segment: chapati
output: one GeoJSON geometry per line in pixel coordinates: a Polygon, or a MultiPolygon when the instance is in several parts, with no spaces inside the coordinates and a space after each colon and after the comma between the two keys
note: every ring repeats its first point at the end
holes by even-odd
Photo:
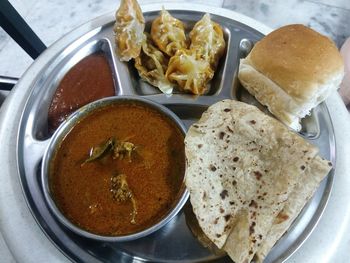
{"type": "MultiPolygon", "coordinates": [[[[223,248],[236,263],[243,262],[250,262],[262,245],[269,247],[277,241],[268,242],[269,233],[279,237],[281,229],[272,230],[276,219],[283,208],[287,208],[289,197],[298,186],[298,182],[306,176],[319,150],[273,118],[266,115],[254,106],[232,100],[224,100],[211,106],[202,116],[199,121],[191,126],[185,138],[187,164],[186,177],[186,185],[190,193],[190,199],[194,213],[203,232],[219,249],[223,248]]],[[[313,192],[317,185],[305,190],[309,196],[313,192]]],[[[329,172],[323,171],[322,178],[329,172]]],[[[294,209],[291,214],[295,214],[298,209],[294,209]]],[[[261,250],[261,255],[265,256],[265,251],[261,250]]]]}

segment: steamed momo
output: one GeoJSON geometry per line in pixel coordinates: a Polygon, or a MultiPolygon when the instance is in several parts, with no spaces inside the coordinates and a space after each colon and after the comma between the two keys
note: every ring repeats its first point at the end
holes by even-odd
{"type": "Polygon", "coordinates": [[[213,70],[215,70],[220,58],[224,53],[226,44],[224,38],[222,29],[220,25],[214,22],[210,19],[210,15],[208,13],[203,16],[201,20],[196,23],[189,35],[191,42],[190,49],[196,52],[197,57],[205,60],[209,62],[213,70]]]}
{"type": "Polygon", "coordinates": [[[178,50],[183,48],[187,48],[187,42],[183,23],[179,20],[170,15],[170,13],[164,9],[160,12],[160,16],[155,19],[152,24],[151,31],[151,35],[152,39],[159,49],[168,55],[173,56],[176,52],[178,50]]]}
{"type": "Polygon", "coordinates": [[[166,74],[167,79],[172,82],[177,83],[180,89],[186,92],[190,92],[194,94],[201,95],[207,92],[207,86],[208,82],[213,78],[214,72],[211,68],[209,62],[201,59],[196,59],[195,54],[190,50],[184,50],[178,50],[174,56],[170,59],[168,67],[166,74]]]}
{"type": "Polygon", "coordinates": [[[163,93],[167,94],[171,94],[173,89],[172,85],[165,76],[165,72],[167,68],[168,62],[168,58],[152,44],[152,42],[149,36],[145,34],[145,40],[142,45],[142,49],[140,55],[135,58],[135,66],[141,78],[149,83],[154,86],[158,87],[163,93]]]}
{"type": "Polygon", "coordinates": [[[141,46],[144,40],[144,35],[145,21],[141,9],[136,0],[122,0],[119,8],[116,13],[116,21],[114,27],[115,37],[115,41],[118,47],[119,56],[121,61],[128,61],[133,58],[135,58],[139,55],[141,50],[141,46]]]}

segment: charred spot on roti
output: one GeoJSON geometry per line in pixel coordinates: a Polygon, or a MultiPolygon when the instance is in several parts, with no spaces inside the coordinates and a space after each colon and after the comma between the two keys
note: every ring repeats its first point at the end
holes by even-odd
{"type": "Polygon", "coordinates": [[[255,229],[254,229],[256,225],[256,222],[254,221],[250,224],[249,229],[250,236],[251,235],[253,235],[255,231],[255,229]]]}
{"type": "Polygon", "coordinates": [[[251,120],[250,123],[254,125],[255,123],[256,125],[256,121],[255,120],[251,120]]]}
{"type": "Polygon", "coordinates": [[[233,180],[232,183],[235,187],[237,185],[237,181],[235,180],[233,180]]]}
{"type": "Polygon", "coordinates": [[[277,215],[276,219],[276,223],[278,224],[282,223],[290,218],[289,217],[289,216],[282,211],[277,215]]]}
{"type": "Polygon", "coordinates": [[[233,130],[228,126],[226,126],[227,130],[231,133],[233,133],[233,130]]]}
{"type": "Polygon", "coordinates": [[[220,194],[221,199],[226,199],[224,198],[228,197],[228,192],[225,188],[220,194]]]}
{"type": "Polygon", "coordinates": [[[210,170],[214,172],[217,170],[216,165],[215,167],[212,163],[209,167],[210,170]]]}
{"type": "Polygon", "coordinates": [[[220,132],[219,134],[219,138],[222,140],[224,137],[225,136],[225,132],[220,132]]]}
{"type": "Polygon", "coordinates": [[[259,171],[255,171],[253,172],[255,177],[256,177],[257,180],[260,180],[262,176],[262,175],[259,171]]]}
{"type": "Polygon", "coordinates": [[[226,214],[224,217],[225,221],[228,222],[231,217],[231,215],[230,214],[226,214]]]}
{"type": "Polygon", "coordinates": [[[305,170],[306,166],[305,168],[305,165],[303,165],[299,168],[301,168],[301,170],[305,170]]]}
{"type": "Polygon", "coordinates": [[[216,217],[213,223],[216,224],[217,224],[219,220],[218,216],[217,219],[216,217]]]}
{"type": "Polygon", "coordinates": [[[225,107],[224,112],[230,112],[232,110],[230,108],[226,108],[225,107]]]}
{"type": "Polygon", "coordinates": [[[254,211],[251,216],[251,219],[255,219],[256,217],[256,211],[254,211]]]}
{"type": "Polygon", "coordinates": [[[229,204],[233,206],[234,204],[235,206],[235,202],[234,201],[230,201],[229,204]]]}
{"type": "Polygon", "coordinates": [[[195,124],[194,123],[193,127],[198,128],[199,128],[199,126],[195,124]]]}
{"type": "Polygon", "coordinates": [[[330,162],[328,162],[328,164],[331,168],[332,167],[332,163],[330,162]]]}
{"type": "Polygon", "coordinates": [[[220,209],[220,213],[224,213],[225,211],[221,206],[220,209]]]}
{"type": "Polygon", "coordinates": [[[249,207],[252,207],[256,209],[258,208],[257,202],[255,200],[251,200],[250,205],[249,203],[249,207]]]}
{"type": "Polygon", "coordinates": [[[199,144],[197,145],[199,149],[203,147],[203,144],[199,144]]]}
{"type": "Polygon", "coordinates": [[[202,199],[205,200],[207,198],[207,194],[205,190],[203,193],[202,199]]]}
{"type": "Polygon", "coordinates": [[[234,157],[233,160],[235,162],[237,162],[239,159],[239,157],[234,157]]]}

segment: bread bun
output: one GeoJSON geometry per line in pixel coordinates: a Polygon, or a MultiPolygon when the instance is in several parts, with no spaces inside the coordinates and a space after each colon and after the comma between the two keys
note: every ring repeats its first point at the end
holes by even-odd
{"type": "Polygon", "coordinates": [[[300,130],[300,119],[310,113],[310,110],[326,99],[332,91],[338,88],[344,75],[344,68],[343,61],[335,44],[328,38],[305,26],[296,24],[282,27],[269,34],[255,45],[247,58],[241,59],[238,77],[244,87],[261,103],[267,106],[270,112],[287,125],[296,130],[300,130]]]}

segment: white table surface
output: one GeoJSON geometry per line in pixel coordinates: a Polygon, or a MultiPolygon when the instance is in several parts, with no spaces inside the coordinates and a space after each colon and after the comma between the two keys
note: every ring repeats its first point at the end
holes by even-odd
{"type": "MultiPolygon", "coordinates": [[[[46,237],[35,222],[25,202],[20,186],[16,165],[16,137],[20,115],[29,90],[25,85],[37,74],[40,68],[34,62],[20,82],[6,100],[0,109],[0,143],[1,147],[0,158],[0,184],[2,188],[0,192],[0,245],[0,262],[63,262],[68,261],[52,244],[46,237]]],[[[350,177],[350,160],[350,117],[337,93],[334,93],[327,101],[335,130],[337,153],[337,167],[333,190],[326,210],[315,230],[310,237],[288,262],[348,262],[350,243],[350,202],[350,177]]],[[[227,12],[213,7],[209,10],[221,13],[227,12]]],[[[54,54],[55,50],[54,46],[48,51],[54,54]]],[[[248,18],[246,22],[253,23],[248,18]]]]}

